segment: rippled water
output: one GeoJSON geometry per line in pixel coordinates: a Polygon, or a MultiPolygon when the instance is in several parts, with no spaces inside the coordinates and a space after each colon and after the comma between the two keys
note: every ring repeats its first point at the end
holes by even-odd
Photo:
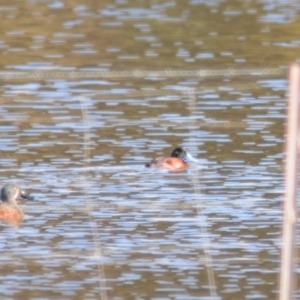
{"type": "Polygon", "coordinates": [[[284,70],[299,52],[297,11],[294,2],[260,1],[256,4],[217,1],[151,2],[147,3],[119,1],[112,3],[105,1],[65,2],[18,1],[0,5],[0,10],[3,21],[0,45],[2,56],[0,75],[2,81],[0,105],[1,131],[0,183],[16,182],[37,198],[34,202],[24,200],[20,204],[25,210],[25,220],[18,227],[1,222],[1,298],[8,299],[271,299],[277,298],[282,208],[286,77],[284,70]],[[148,169],[143,166],[155,156],[168,155],[178,145],[183,145],[200,161],[184,173],[148,169]],[[181,70],[214,69],[281,68],[283,75],[219,76],[207,78],[180,76],[181,70]],[[139,76],[98,78],[96,72],[134,70],[178,70],[178,76],[139,76]],[[77,78],[67,71],[95,71],[95,78],[77,78]],[[9,76],[7,72],[26,72],[20,77],[9,76]],[[35,78],[25,74],[38,70],[41,74],[35,78]]]}

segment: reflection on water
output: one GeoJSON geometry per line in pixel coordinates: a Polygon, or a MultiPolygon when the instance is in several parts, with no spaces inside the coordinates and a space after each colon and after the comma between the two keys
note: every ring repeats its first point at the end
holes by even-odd
{"type": "MultiPolygon", "coordinates": [[[[259,97],[235,89],[233,84],[227,91],[210,88],[210,93],[196,93],[197,103],[194,111],[189,111],[189,100],[185,94],[175,91],[168,97],[142,93],[143,97],[112,94],[106,90],[110,83],[93,88],[92,96],[84,96],[83,105],[87,117],[84,122],[76,89],[85,82],[60,82],[33,84],[31,89],[19,83],[6,85],[1,108],[1,118],[7,125],[1,139],[3,156],[0,161],[4,167],[0,173],[3,182],[17,179],[36,196],[38,201],[22,203],[26,210],[25,222],[15,230],[4,225],[2,232],[6,240],[3,249],[6,258],[3,276],[9,278],[10,274],[17,276],[18,288],[9,280],[5,285],[6,290],[14,291],[12,295],[18,297],[18,292],[33,297],[34,293],[21,283],[29,281],[32,289],[39,295],[70,297],[97,298],[100,292],[98,265],[104,267],[107,298],[130,298],[156,296],[182,298],[210,294],[206,268],[207,264],[205,234],[208,239],[218,294],[242,297],[246,291],[240,285],[256,290],[259,295],[269,294],[261,284],[262,280],[274,289],[276,285],[280,223],[281,219],[280,204],[282,189],[282,115],[284,111],[284,100],[269,87],[259,89],[259,97]],[[182,144],[191,149],[200,160],[199,166],[184,172],[172,173],[144,168],[144,164],[155,155],[167,155],[176,144],[182,144]],[[90,139],[88,147],[89,161],[84,155],[84,135],[90,139]],[[24,97],[25,88],[33,93],[24,97]],[[191,123],[190,113],[197,118],[191,123]],[[59,97],[62,90],[68,97],[59,97]],[[11,261],[17,261],[12,268],[11,261]]],[[[118,86],[123,89],[122,81],[118,86]]]]}
{"type": "Polygon", "coordinates": [[[237,3],[230,1],[193,1],[180,3],[133,3],[89,0],[84,3],[58,1],[51,3],[32,1],[1,4],[2,30],[0,36],[2,95],[0,101],[1,134],[0,183],[17,182],[37,198],[34,202],[23,200],[20,205],[25,209],[25,219],[17,228],[1,222],[1,297],[7,299],[36,299],[45,298],[82,299],[272,299],[276,297],[280,246],[283,154],[286,80],[282,67],[298,57],[298,24],[288,11],[295,8],[291,2],[284,10],[279,2],[237,3]],[[168,155],[176,145],[184,145],[199,161],[199,165],[186,171],[176,173],[145,168],[145,163],[155,156],[168,155]],[[227,69],[272,69],[281,71],[272,75],[264,73],[239,76],[233,73],[216,77],[178,76],[140,76],[143,70],[222,70],[227,69]],[[13,78],[6,71],[39,72],[100,71],[140,70],[137,76],[102,78],[91,78],[48,76],[13,78]],[[213,281],[208,276],[208,270],[212,270],[217,295],[213,295],[213,281]],[[280,14],[280,21],[272,22],[272,14],[280,14]],[[281,23],[289,24],[290,28],[278,27],[281,23]]]}

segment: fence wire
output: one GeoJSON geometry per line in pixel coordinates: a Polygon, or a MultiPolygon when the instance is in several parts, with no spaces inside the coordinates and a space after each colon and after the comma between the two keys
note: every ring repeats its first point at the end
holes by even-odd
{"type": "Polygon", "coordinates": [[[180,77],[195,77],[202,78],[221,77],[225,76],[229,77],[240,76],[258,76],[262,77],[269,76],[276,76],[285,75],[288,69],[284,68],[262,68],[250,69],[252,68],[244,69],[226,68],[224,69],[210,69],[188,70],[174,70],[170,69],[158,70],[137,70],[139,69],[122,71],[86,71],[82,70],[76,71],[46,70],[30,71],[4,71],[0,72],[0,80],[23,79],[55,79],[62,78],[69,79],[92,78],[152,78],[163,77],[167,78],[180,77]]]}

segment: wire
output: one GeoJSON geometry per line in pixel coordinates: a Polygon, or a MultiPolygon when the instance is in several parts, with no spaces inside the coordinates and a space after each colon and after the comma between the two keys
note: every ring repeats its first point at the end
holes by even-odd
{"type": "Polygon", "coordinates": [[[89,178],[90,154],[90,143],[89,120],[88,111],[85,107],[83,98],[79,98],[81,109],[83,121],[84,131],[84,144],[83,148],[84,174],[83,186],[85,202],[85,209],[87,213],[90,220],[90,225],[93,237],[95,252],[95,257],[98,258],[100,257],[97,264],[99,280],[100,291],[100,295],[102,300],[107,300],[106,286],[106,282],[105,269],[101,259],[102,255],[100,238],[98,237],[100,236],[95,223],[91,214],[93,208],[89,201],[89,191],[90,191],[88,179],[89,178]]]}
{"type": "Polygon", "coordinates": [[[211,69],[189,70],[174,70],[170,69],[160,70],[141,70],[137,69],[128,71],[77,71],[67,71],[55,70],[51,71],[47,70],[33,71],[4,71],[0,72],[0,79],[4,80],[19,79],[58,79],[65,78],[69,79],[88,78],[93,78],[97,79],[102,78],[138,78],[161,77],[169,78],[176,77],[198,77],[202,78],[215,77],[221,77],[228,76],[226,77],[243,76],[258,76],[262,77],[267,76],[271,76],[286,75],[287,70],[283,68],[272,68],[250,69],[244,69],[227,68],[223,69],[211,69]]]}
{"type": "MultiPolygon", "coordinates": [[[[207,230],[206,223],[206,219],[201,217],[201,209],[202,211],[201,202],[201,196],[199,176],[199,172],[198,168],[194,168],[192,174],[193,185],[196,198],[196,206],[197,214],[199,217],[199,221],[201,232],[201,236],[203,241],[203,245],[205,257],[207,274],[208,278],[210,292],[210,296],[217,299],[217,293],[215,276],[213,268],[212,260],[212,256],[210,250],[210,243],[207,230]]],[[[191,148],[196,148],[192,145],[196,145],[197,142],[193,143],[194,134],[193,136],[193,128],[195,128],[195,118],[193,115],[196,110],[196,98],[194,89],[189,88],[187,91],[187,95],[189,99],[190,123],[189,127],[190,139],[191,148]]]]}

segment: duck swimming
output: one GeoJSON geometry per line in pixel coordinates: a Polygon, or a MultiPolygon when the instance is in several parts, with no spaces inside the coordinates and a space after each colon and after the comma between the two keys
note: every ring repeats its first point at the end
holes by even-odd
{"type": "Polygon", "coordinates": [[[197,160],[189,153],[183,148],[181,147],[177,147],[172,152],[170,157],[159,157],[153,160],[145,165],[146,167],[155,168],[160,168],[172,170],[180,170],[187,169],[189,166],[188,162],[189,163],[193,162],[197,162],[197,160]]]}
{"type": "Polygon", "coordinates": [[[21,221],[23,218],[23,214],[24,216],[23,210],[18,206],[17,199],[24,198],[22,199],[34,200],[34,198],[23,191],[22,191],[18,185],[12,183],[8,183],[3,186],[0,193],[1,200],[0,203],[0,220],[13,221],[21,221]]]}

